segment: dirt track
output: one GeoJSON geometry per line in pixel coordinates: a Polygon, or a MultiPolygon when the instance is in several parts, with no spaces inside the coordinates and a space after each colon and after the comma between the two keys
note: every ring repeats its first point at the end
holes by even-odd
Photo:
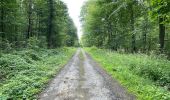
{"type": "Polygon", "coordinates": [[[134,100],[134,96],[131,95],[126,92],[119,84],[119,83],[108,75],[107,75],[105,71],[101,69],[99,65],[87,54],[82,49],[78,49],[76,53],[70,61],[63,69],[54,79],[49,85],[46,90],[42,93],[40,94],[39,99],[40,100],[134,100]]]}

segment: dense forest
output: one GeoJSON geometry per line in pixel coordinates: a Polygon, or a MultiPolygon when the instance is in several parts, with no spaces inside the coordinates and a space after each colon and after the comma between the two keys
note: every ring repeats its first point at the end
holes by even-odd
{"type": "Polygon", "coordinates": [[[31,45],[42,47],[54,48],[62,46],[72,46],[78,43],[77,34],[77,30],[72,20],[69,16],[67,7],[62,1],[58,0],[1,0],[0,3],[0,49],[2,50],[6,50],[22,48],[26,48],[30,46],[31,45]]]}
{"type": "Polygon", "coordinates": [[[123,86],[127,88],[129,92],[135,94],[138,100],[170,100],[170,61],[166,58],[170,58],[170,0],[87,0],[82,8],[81,13],[81,19],[83,31],[83,35],[81,41],[82,45],[89,48],[84,49],[97,61],[102,65],[102,68],[114,78],[116,78],[123,86]]]}
{"type": "Polygon", "coordinates": [[[169,26],[170,18],[170,0],[88,0],[84,5],[82,8],[81,14],[81,18],[83,29],[84,35],[82,39],[83,45],[86,46],[95,46],[100,48],[104,48],[128,52],[156,53],[157,54],[164,53],[170,55],[170,34],[169,36],[170,28],[170,24],[169,26]]]}
{"type": "Polygon", "coordinates": [[[0,0],[0,100],[32,100],[37,98],[37,94],[41,92],[44,87],[46,86],[49,81],[62,67],[72,56],[76,49],[70,46],[78,46],[77,28],[75,26],[70,16],[69,17],[68,9],[65,3],[59,0],[0,0]]]}
{"type": "Polygon", "coordinates": [[[66,100],[70,99],[81,100],[101,100],[99,99],[109,100],[170,100],[170,27],[170,0],[85,0],[84,4],[82,4],[84,0],[80,0],[80,2],[73,0],[4,0],[0,0],[0,100],[66,100]],[[81,29],[72,15],[78,15],[76,11],[75,6],[79,8],[80,15],[78,20],[82,23],[82,30],[83,34],[80,40],[78,37],[81,33],[81,29]],[[80,3],[83,8],[80,9],[80,3]]]}

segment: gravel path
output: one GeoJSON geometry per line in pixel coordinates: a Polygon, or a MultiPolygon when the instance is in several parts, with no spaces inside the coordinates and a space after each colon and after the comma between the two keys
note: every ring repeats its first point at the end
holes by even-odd
{"type": "Polygon", "coordinates": [[[124,88],[121,87],[118,82],[109,76],[92,58],[81,49],[78,49],[76,53],[70,61],[56,77],[52,81],[44,92],[41,93],[39,97],[39,100],[135,100],[134,96],[127,93],[124,88]]]}

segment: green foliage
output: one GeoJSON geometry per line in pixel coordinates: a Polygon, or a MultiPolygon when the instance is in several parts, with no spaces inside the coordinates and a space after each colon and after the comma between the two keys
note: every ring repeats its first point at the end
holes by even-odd
{"type": "Polygon", "coordinates": [[[39,40],[39,42],[38,46],[41,48],[47,48],[47,41],[45,36],[40,36],[38,40],[39,40]]]}
{"type": "Polygon", "coordinates": [[[12,48],[12,44],[8,42],[10,41],[6,40],[3,40],[3,42],[1,38],[0,41],[0,50],[5,50],[3,51],[9,52],[12,48]]]}
{"type": "Polygon", "coordinates": [[[38,49],[38,45],[40,47],[46,48],[49,39],[51,41],[50,45],[52,45],[52,48],[61,47],[61,46],[65,46],[67,45],[67,41],[72,41],[68,44],[72,46],[73,46],[75,41],[78,39],[76,35],[77,34],[77,30],[73,22],[68,13],[68,9],[66,5],[60,0],[54,1],[56,0],[51,0],[54,6],[54,8],[50,12],[49,0],[1,0],[0,3],[0,49],[5,51],[9,51],[14,48],[15,49],[24,48],[28,47],[32,49],[38,49]],[[52,13],[54,17],[53,19],[52,17],[52,26],[50,26],[49,20],[51,20],[50,17],[50,13],[52,13]],[[52,29],[51,33],[49,33],[49,28],[53,28],[52,29]]]}
{"type": "Polygon", "coordinates": [[[28,39],[28,48],[33,49],[38,49],[40,47],[38,47],[40,43],[40,41],[36,38],[38,37],[32,37],[28,39]]]}
{"type": "Polygon", "coordinates": [[[120,83],[126,87],[131,92],[136,95],[139,100],[168,100],[170,99],[170,95],[169,91],[170,87],[170,61],[163,57],[159,57],[154,55],[150,55],[150,56],[142,54],[129,54],[119,53],[108,50],[98,49],[94,47],[92,48],[86,48],[86,52],[87,50],[92,56],[95,60],[97,60],[110,75],[120,81],[120,83]]]}
{"type": "Polygon", "coordinates": [[[49,81],[63,66],[70,58],[72,56],[76,49],[74,48],[68,48],[64,47],[66,48],[61,48],[48,50],[44,49],[39,49],[39,51],[34,50],[30,49],[22,51],[14,51],[13,53],[7,54],[3,54],[0,58],[0,100],[12,99],[16,100],[29,99],[33,99],[37,98],[37,94],[42,90],[49,81]]]}
{"type": "Polygon", "coordinates": [[[160,48],[160,44],[163,45],[165,44],[164,50],[166,54],[169,54],[169,48],[168,50],[169,44],[168,46],[169,42],[170,35],[168,35],[170,31],[169,30],[169,21],[170,9],[169,4],[170,6],[170,0],[87,0],[87,1],[82,8],[81,14],[81,18],[83,29],[83,36],[81,40],[83,46],[88,46],[86,47],[95,46],[101,48],[111,49],[114,50],[118,50],[120,49],[127,52],[140,52],[147,53],[154,50],[159,53],[160,48]],[[162,32],[160,32],[159,24],[164,24],[162,25],[166,27],[165,34],[165,39],[161,40],[166,42],[164,43],[160,42],[161,39],[159,38],[162,32]],[[163,17],[164,18],[163,22],[159,23],[158,17],[163,17]]]}
{"type": "Polygon", "coordinates": [[[44,86],[56,73],[68,60],[71,56],[75,50],[74,48],[63,48],[53,49],[47,50],[47,42],[51,41],[52,48],[55,48],[63,46],[73,46],[78,41],[77,34],[76,36],[77,31],[75,26],[73,22],[68,13],[68,10],[66,6],[62,1],[58,0],[0,0],[0,100],[12,99],[13,100],[32,99],[36,98],[36,94],[42,90],[44,86]],[[54,8],[50,9],[49,1],[52,1],[54,8]],[[50,18],[50,14],[54,14],[52,20],[50,18]],[[53,28],[50,34],[49,32],[49,28],[53,28]],[[50,19],[52,23],[52,27],[50,24],[50,19]]]}

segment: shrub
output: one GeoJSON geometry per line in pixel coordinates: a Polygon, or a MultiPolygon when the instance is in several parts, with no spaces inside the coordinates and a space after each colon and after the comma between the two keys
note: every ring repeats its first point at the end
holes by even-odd
{"type": "Polygon", "coordinates": [[[48,82],[64,64],[68,61],[75,50],[76,49],[70,48],[66,48],[62,49],[60,48],[58,49],[49,50],[45,49],[39,49],[38,51],[30,49],[21,51],[14,51],[13,53],[7,54],[2,54],[2,57],[0,57],[0,100],[7,100],[5,99],[14,100],[23,100],[21,99],[31,100],[35,99],[37,94],[43,89],[48,82]]]}
{"type": "Polygon", "coordinates": [[[28,41],[28,48],[36,50],[39,49],[39,45],[40,41],[36,38],[38,37],[30,37],[28,41]]]}

